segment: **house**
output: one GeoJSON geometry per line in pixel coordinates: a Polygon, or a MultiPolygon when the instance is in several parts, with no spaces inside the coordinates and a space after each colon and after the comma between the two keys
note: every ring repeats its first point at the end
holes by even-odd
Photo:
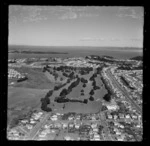
{"type": "Polygon", "coordinates": [[[115,110],[119,107],[117,105],[107,105],[108,110],[115,110]]]}
{"type": "Polygon", "coordinates": [[[108,119],[112,119],[112,115],[108,115],[108,119]]]}
{"type": "Polygon", "coordinates": [[[52,122],[53,121],[57,121],[57,117],[51,117],[52,122]]]}
{"type": "Polygon", "coordinates": [[[63,130],[64,129],[68,127],[68,124],[67,123],[63,123],[62,128],[63,126],[63,130]]]}
{"type": "Polygon", "coordinates": [[[121,125],[118,127],[123,128],[124,128],[124,125],[121,125]]]}
{"type": "Polygon", "coordinates": [[[33,120],[31,120],[30,123],[32,124],[37,123],[33,120]]]}
{"type": "Polygon", "coordinates": [[[130,114],[126,115],[126,119],[130,119],[130,115],[128,115],[130,114]]]}
{"type": "Polygon", "coordinates": [[[49,125],[45,125],[44,128],[49,128],[51,126],[49,125]]]}
{"type": "Polygon", "coordinates": [[[118,115],[114,115],[114,116],[115,121],[118,117],[118,115]]]}
{"type": "Polygon", "coordinates": [[[93,128],[93,132],[98,132],[98,129],[97,128],[93,128]]]}
{"type": "Polygon", "coordinates": [[[124,115],[123,114],[119,114],[120,119],[123,119],[124,117],[124,115]]]}
{"type": "Polygon", "coordinates": [[[33,126],[28,124],[28,125],[25,126],[29,129],[32,129],[33,127],[33,126]]]}
{"type": "Polygon", "coordinates": [[[28,120],[21,120],[21,123],[25,123],[24,124],[28,123],[28,120]]]}
{"type": "Polygon", "coordinates": [[[67,136],[65,136],[64,139],[67,140],[71,140],[71,137],[67,136]]]}
{"type": "Polygon", "coordinates": [[[75,127],[77,130],[80,126],[81,125],[75,125],[75,127]]]}
{"type": "Polygon", "coordinates": [[[137,116],[136,115],[132,115],[133,120],[134,119],[137,119],[137,116]]]}

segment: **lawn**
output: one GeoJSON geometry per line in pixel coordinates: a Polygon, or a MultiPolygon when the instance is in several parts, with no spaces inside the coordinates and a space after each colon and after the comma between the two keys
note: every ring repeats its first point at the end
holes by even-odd
{"type": "Polygon", "coordinates": [[[73,88],[71,93],[69,93],[66,97],[70,99],[79,99],[80,101],[81,92],[79,91],[81,91],[83,87],[82,88],[83,83],[80,82],[78,86],[77,84],[77,87],[73,88]]]}
{"type": "Polygon", "coordinates": [[[65,103],[65,109],[62,111],[65,113],[71,112],[82,113],[94,113],[98,112],[101,108],[101,102],[99,101],[95,102],[97,101],[92,101],[94,102],[89,102],[88,104],[78,103],[65,103]]]}
{"type": "Polygon", "coordinates": [[[28,79],[26,81],[18,82],[14,85],[12,86],[19,87],[33,88],[38,89],[49,89],[54,87],[55,85],[55,83],[49,81],[49,80],[42,71],[42,69],[36,68],[22,67],[20,68],[13,68],[16,70],[21,73],[27,73],[27,75],[28,79]]]}
{"type": "Polygon", "coordinates": [[[36,105],[41,102],[39,102],[41,98],[45,96],[48,91],[48,89],[43,90],[37,89],[22,88],[20,87],[9,87],[8,90],[8,107],[17,106],[21,106],[25,107],[30,106],[36,106],[36,105]]]}
{"type": "Polygon", "coordinates": [[[41,101],[41,98],[45,96],[45,95],[48,91],[47,89],[43,90],[39,89],[33,89],[17,87],[8,87],[8,95],[7,106],[8,110],[7,111],[8,123],[13,119],[18,116],[21,115],[25,114],[34,109],[36,109],[40,110],[41,104],[40,99],[41,101]]]}

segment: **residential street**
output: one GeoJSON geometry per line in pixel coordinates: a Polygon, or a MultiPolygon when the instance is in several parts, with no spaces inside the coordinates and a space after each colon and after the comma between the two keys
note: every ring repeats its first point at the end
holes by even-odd
{"type": "Polygon", "coordinates": [[[107,69],[106,74],[107,72],[107,74],[111,79],[112,81],[117,87],[125,96],[130,102],[137,110],[138,111],[141,113],[142,111],[140,107],[130,98],[128,94],[119,84],[112,74],[110,70],[111,69],[107,69]]]}

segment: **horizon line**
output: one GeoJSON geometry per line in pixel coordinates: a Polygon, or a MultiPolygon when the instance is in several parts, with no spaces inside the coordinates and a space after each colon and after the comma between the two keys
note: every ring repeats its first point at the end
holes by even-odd
{"type": "Polygon", "coordinates": [[[13,46],[23,46],[36,47],[110,47],[114,48],[112,47],[121,48],[136,48],[143,49],[143,47],[138,47],[134,46],[136,47],[132,46],[69,46],[71,45],[67,46],[54,46],[56,45],[52,46],[51,44],[51,46],[37,45],[32,45],[18,44],[8,44],[8,47],[13,46]]]}

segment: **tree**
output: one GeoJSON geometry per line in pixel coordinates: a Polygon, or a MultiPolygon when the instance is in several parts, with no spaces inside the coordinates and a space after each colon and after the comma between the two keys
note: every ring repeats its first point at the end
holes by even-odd
{"type": "Polygon", "coordinates": [[[84,99],[83,103],[87,104],[88,102],[88,100],[86,99],[84,99]]]}
{"type": "Polygon", "coordinates": [[[81,78],[81,82],[83,83],[87,83],[89,81],[85,80],[87,79],[81,78]]]}
{"type": "Polygon", "coordinates": [[[83,85],[84,89],[86,86],[85,82],[83,85]]]}
{"type": "Polygon", "coordinates": [[[63,89],[60,94],[60,96],[66,96],[68,93],[67,89],[63,89]]]}
{"type": "Polygon", "coordinates": [[[89,94],[92,95],[94,95],[94,90],[92,89],[89,94]]]}
{"type": "Polygon", "coordinates": [[[81,91],[82,92],[84,92],[83,88],[81,91]]]}
{"type": "Polygon", "coordinates": [[[107,110],[107,107],[104,105],[102,105],[101,111],[103,111],[107,110]]]}
{"type": "Polygon", "coordinates": [[[105,101],[110,102],[111,98],[110,94],[106,94],[103,98],[105,101]]]}
{"type": "Polygon", "coordinates": [[[60,77],[60,81],[63,81],[63,79],[64,78],[60,77]]]}
{"type": "Polygon", "coordinates": [[[97,90],[101,88],[98,86],[94,86],[93,89],[96,90],[97,90]]]}
{"type": "Polygon", "coordinates": [[[82,91],[81,96],[84,96],[84,93],[82,91]]]}
{"type": "Polygon", "coordinates": [[[53,93],[53,90],[50,90],[46,95],[46,97],[50,97],[53,93]]]}
{"type": "Polygon", "coordinates": [[[90,96],[89,100],[92,101],[94,101],[94,97],[92,96],[90,96]]]}

